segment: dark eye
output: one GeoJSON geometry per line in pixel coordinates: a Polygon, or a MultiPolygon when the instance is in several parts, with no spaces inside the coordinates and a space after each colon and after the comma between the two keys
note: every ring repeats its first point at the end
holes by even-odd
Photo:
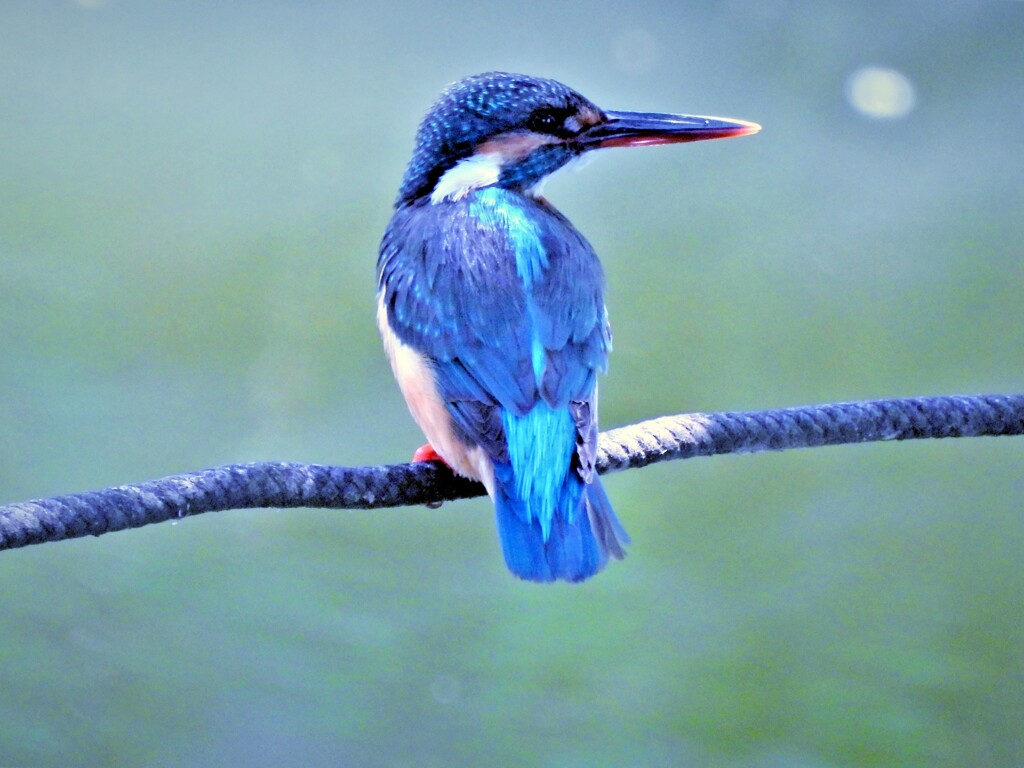
{"type": "Polygon", "coordinates": [[[550,134],[559,133],[564,131],[564,115],[558,112],[548,109],[541,109],[534,112],[530,117],[528,123],[530,129],[535,132],[550,134]]]}

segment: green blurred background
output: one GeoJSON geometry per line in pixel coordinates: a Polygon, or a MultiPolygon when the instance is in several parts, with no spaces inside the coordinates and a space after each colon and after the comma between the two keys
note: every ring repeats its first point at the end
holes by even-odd
{"type": "MultiPolygon", "coordinates": [[[[604,153],[584,169],[556,176],[545,192],[589,238],[605,262],[616,350],[601,388],[603,425],[622,425],[666,412],[777,407],[835,400],[1024,389],[1024,2],[844,2],[416,3],[65,1],[0,4],[0,503],[131,482],[224,463],[271,459],[357,464],[404,461],[421,442],[380,351],[373,318],[375,252],[422,113],[446,83],[480,70],[507,69],[559,78],[607,108],[722,114],[762,122],[762,134],[738,141],[604,153]]],[[[585,585],[529,586],[505,572],[486,500],[381,512],[239,511],[0,554],[0,765],[715,766],[1018,766],[1024,763],[1024,442],[1008,438],[862,446],[676,463],[610,477],[606,485],[635,542],[628,558],[585,585]]]]}

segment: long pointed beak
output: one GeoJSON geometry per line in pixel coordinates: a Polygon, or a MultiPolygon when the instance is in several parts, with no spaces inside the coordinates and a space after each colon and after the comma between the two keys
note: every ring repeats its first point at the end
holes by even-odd
{"type": "Polygon", "coordinates": [[[651,113],[609,111],[605,113],[607,120],[586,130],[578,139],[588,149],[611,147],[656,145],[735,137],[752,134],[761,130],[761,126],[752,122],[714,117],[651,113]]]}

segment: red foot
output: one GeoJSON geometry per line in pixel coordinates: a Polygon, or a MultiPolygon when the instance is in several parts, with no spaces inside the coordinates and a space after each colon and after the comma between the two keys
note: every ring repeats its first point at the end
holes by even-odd
{"type": "Polygon", "coordinates": [[[436,452],[432,446],[428,443],[418,448],[415,452],[412,461],[415,462],[439,462],[448,466],[441,456],[436,452]]]}

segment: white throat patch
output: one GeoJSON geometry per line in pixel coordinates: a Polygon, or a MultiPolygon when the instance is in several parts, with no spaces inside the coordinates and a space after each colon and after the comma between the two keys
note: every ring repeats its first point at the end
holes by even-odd
{"type": "Polygon", "coordinates": [[[496,184],[500,175],[503,158],[501,152],[483,152],[462,160],[444,173],[435,186],[430,198],[432,203],[436,204],[448,200],[457,201],[473,190],[496,184]]]}

